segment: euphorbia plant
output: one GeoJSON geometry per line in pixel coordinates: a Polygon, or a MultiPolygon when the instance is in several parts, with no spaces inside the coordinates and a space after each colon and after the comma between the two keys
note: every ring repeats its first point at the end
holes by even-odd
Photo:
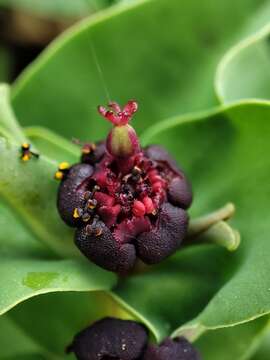
{"type": "MultiPolygon", "coordinates": [[[[269,300],[269,213],[268,209],[269,177],[269,91],[265,68],[268,33],[268,26],[264,28],[268,4],[242,1],[206,2],[150,0],[122,4],[76,26],[49,48],[11,88],[11,97],[6,86],[1,86],[0,107],[0,157],[2,166],[0,175],[1,211],[0,313],[1,349],[4,358],[40,355],[48,359],[66,357],[65,350],[76,334],[107,316],[135,321],[149,330],[149,340],[158,356],[182,336],[193,342],[205,359],[250,359],[268,326],[269,300]],[[152,143],[162,147],[182,166],[192,183],[195,198],[189,211],[190,219],[189,228],[181,249],[155,265],[145,266],[139,263],[122,278],[84,258],[73,244],[74,231],[61,221],[56,206],[58,188],[63,186],[76,167],[96,168],[100,166],[104,175],[102,156],[117,158],[134,147],[114,145],[112,135],[104,152],[104,144],[98,142],[105,139],[109,127],[96,113],[96,105],[105,103],[102,77],[96,65],[97,60],[110,93],[123,105],[130,98],[136,98],[141,106],[133,125],[139,137],[143,156],[152,157],[146,154],[152,143]],[[235,250],[240,241],[234,228],[241,231],[242,244],[234,254],[209,242],[219,243],[235,250]],[[233,213],[234,205],[223,206],[231,201],[238,209],[230,224],[226,221],[233,213]],[[70,141],[73,136],[86,145],[81,148],[70,141]],[[167,22],[161,34],[159,26],[167,22]],[[63,177],[60,184],[54,177],[63,177]],[[168,344],[160,345],[169,336],[168,344]],[[11,332],[14,346],[10,346],[11,332]]],[[[109,222],[116,218],[119,223],[126,220],[119,209],[118,192],[106,190],[101,177],[87,190],[86,199],[109,230],[110,240],[114,230],[109,222]],[[95,184],[103,189],[94,189],[109,196],[110,207],[92,194],[95,184]]],[[[127,217],[155,223],[164,203],[157,205],[154,192],[141,197],[131,189],[132,201],[127,217]]],[[[92,224],[85,214],[84,204],[68,201],[64,208],[83,234],[86,227],[92,224]]],[[[112,172],[112,177],[125,167],[127,172],[116,185],[120,185],[127,174],[129,185],[134,188],[133,179],[146,181],[137,163],[130,170],[128,161],[123,161],[121,166],[112,172]]],[[[169,194],[171,181],[156,186],[178,211],[185,208],[169,194]]],[[[93,236],[78,237],[80,246],[92,243],[93,236]]],[[[132,240],[137,255],[151,263],[152,255],[146,258],[132,240]]],[[[110,265],[110,269],[119,272],[118,255],[110,265]]],[[[94,258],[92,248],[90,258],[101,265],[106,257],[94,258]]],[[[103,233],[96,231],[97,250],[103,233]]],[[[165,150],[155,149],[159,162],[165,150]]],[[[109,118],[119,112],[114,103],[109,118]]],[[[107,110],[100,108],[101,113],[107,117],[107,110]]]]}

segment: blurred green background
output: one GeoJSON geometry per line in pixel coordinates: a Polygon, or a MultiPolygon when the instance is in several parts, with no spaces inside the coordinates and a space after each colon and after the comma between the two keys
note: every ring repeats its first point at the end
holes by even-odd
{"type": "Polygon", "coordinates": [[[85,17],[90,16],[107,7],[119,1],[120,0],[0,0],[0,81],[12,82],[29,63],[34,60],[43,49],[57,36],[71,25],[85,17]]]}

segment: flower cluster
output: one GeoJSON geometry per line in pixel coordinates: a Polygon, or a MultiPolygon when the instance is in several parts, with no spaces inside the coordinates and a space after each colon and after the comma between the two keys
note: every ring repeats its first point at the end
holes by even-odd
{"type": "Polygon", "coordinates": [[[135,131],[129,124],[130,119],[137,110],[138,106],[135,101],[129,101],[123,110],[115,103],[110,103],[107,111],[103,106],[98,108],[100,114],[112,123],[113,127],[106,140],[96,144],[85,144],[82,149],[81,162],[72,166],[64,175],[59,188],[58,199],[58,210],[63,220],[69,225],[77,228],[75,235],[75,243],[82,253],[96,264],[108,270],[120,273],[125,273],[132,269],[137,257],[147,264],[158,263],[176,251],[179,247],[186,234],[188,223],[188,216],[186,211],[191,204],[192,194],[190,186],[185,175],[165,149],[158,146],[152,146],[142,149],[135,131]]]}
{"type": "Polygon", "coordinates": [[[148,343],[148,332],[144,326],[136,322],[128,320],[121,320],[113,318],[104,318],[85,329],[76,335],[72,343],[68,348],[68,352],[74,352],[78,360],[200,360],[201,358],[197,351],[185,338],[181,337],[175,339],[167,338],[159,345],[156,345],[148,343]]]}

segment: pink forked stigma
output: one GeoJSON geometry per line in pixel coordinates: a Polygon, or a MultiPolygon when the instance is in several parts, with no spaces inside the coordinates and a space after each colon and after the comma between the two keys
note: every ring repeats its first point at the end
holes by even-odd
{"type": "Polygon", "coordinates": [[[106,119],[116,126],[118,126],[127,125],[131,119],[134,113],[135,114],[136,113],[138,109],[138,105],[136,101],[132,100],[130,100],[124,107],[122,110],[119,105],[115,102],[111,102],[108,104],[109,110],[108,110],[103,106],[98,106],[98,112],[106,119]]]}

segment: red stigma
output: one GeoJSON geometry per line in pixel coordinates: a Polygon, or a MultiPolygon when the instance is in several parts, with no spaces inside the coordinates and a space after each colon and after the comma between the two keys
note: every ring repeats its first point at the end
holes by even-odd
{"type": "Polygon", "coordinates": [[[98,111],[104,118],[112,123],[116,126],[120,126],[127,125],[131,119],[134,113],[136,113],[138,109],[138,104],[135,100],[129,100],[122,110],[118,103],[114,102],[110,102],[108,105],[109,109],[107,109],[103,106],[98,106],[98,111]]]}

